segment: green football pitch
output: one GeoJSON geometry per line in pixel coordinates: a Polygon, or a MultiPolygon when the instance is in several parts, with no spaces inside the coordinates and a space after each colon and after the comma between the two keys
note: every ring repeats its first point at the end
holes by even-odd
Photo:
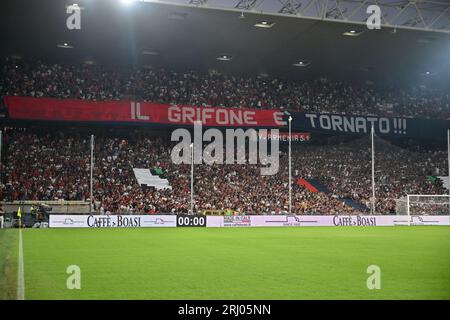
{"type": "MultiPolygon", "coordinates": [[[[130,229],[22,229],[25,299],[450,299],[450,227],[418,226],[414,227],[337,227],[249,228],[152,228],[130,229]],[[79,266],[81,289],[67,289],[67,268],[72,265],[79,266]],[[368,290],[367,281],[371,274],[366,271],[370,265],[379,266],[381,289],[368,290]]],[[[16,299],[17,295],[19,244],[19,230],[0,230],[0,299],[16,299]]]]}

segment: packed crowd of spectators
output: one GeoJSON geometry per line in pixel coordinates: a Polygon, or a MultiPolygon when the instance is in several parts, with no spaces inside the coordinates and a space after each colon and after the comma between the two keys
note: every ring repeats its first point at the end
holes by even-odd
{"type": "MultiPolygon", "coordinates": [[[[174,145],[166,135],[156,136],[149,130],[131,130],[121,133],[106,129],[95,134],[94,198],[95,210],[100,213],[153,213],[188,212],[190,205],[190,164],[177,165],[172,163],[170,153],[174,145]],[[133,173],[133,168],[161,168],[173,189],[158,190],[139,185],[133,173]]],[[[4,139],[6,156],[2,173],[1,200],[89,200],[90,154],[89,135],[76,130],[39,129],[8,129],[4,139]]],[[[293,183],[293,212],[300,214],[343,214],[365,212],[370,208],[371,186],[371,165],[370,142],[368,137],[344,143],[323,145],[294,144],[292,161],[293,183]],[[318,181],[326,187],[325,191],[313,192],[295,183],[298,178],[318,181]],[[344,202],[345,197],[362,206],[358,208],[344,202]]],[[[280,167],[277,175],[261,176],[259,165],[195,165],[194,193],[195,197],[195,211],[229,209],[248,214],[268,214],[288,211],[288,158],[284,145],[280,152],[280,167]]],[[[430,180],[426,176],[446,174],[446,153],[441,151],[414,150],[403,148],[382,140],[377,140],[375,156],[377,213],[395,213],[395,200],[407,194],[446,194],[440,180],[430,180]]]]}
{"type": "Polygon", "coordinates": [[[297,111],[363,115],[380,115],[446,119],[450,118],[450,90],[443,91],[430,88],[425,89],[420,87],[401,89],[384,88],[330,81],[323,79],[312,81],[294,81],[265,77],[247,77],[227,75],[215,72],[203,73],[191,71],[177,72],[144,68],[136,70],[109,70],[93,65],[66,65],[37,62],[28,64],[19,60],[9,58],[4,61],[0,68],[0,96],[13,95],[40,97],[68,98],[88,100],[121,100],[133,96],[145,101],[203,106],[221,106],[233,108],[243,107],[265,109],[277,109],[297,111]]]}
{"type": "MultiPolygon", "coordinates": [[[[450,91],[417,88],[393,89],[331,81],[324,79],[312,81],[293,81],[264,77],[247,77],[226,75],[215,72],[176,72],[143,68],[138,70],[109,70],[93,65],[71,65],[31,63],[9,58],[0,65],[0,96],[13,95],[101,101],[127,99],[132,96],[145,101],[203,106],[243,107],[263,109],[272,108],[295,111],[416,117],[450,119],[450,91]]],[[[94,208],[99,213],[136,213],[188,212],[190,205],[190,165],[173,165],[169,155],[173,145],[168,137],[143,130],[129,130],[125,132],[109,129],[97,129],[95,149],[94,184],[94,208]],[[139,185],[132,171],[136,168],[161,168],[173,189],[157,190],[139,185]]],[[[75,128],[53,130],[44,128],[26,129],[8,129],[3,139],[5,156],[1,165],[0,200],[88,200],[90,196],[90,136],[75,128]]],[[[372,194],[370,142],[364,138],[352,142],[312,145],[295,145],[293,149],[293,170],[294,174],[293,213],[353,213],[368,210],[372,194]],[[320,181],[327,190],[313,192],[295,183],[297,178],[320,181]]],[[[261,177],[259,165],[195,165],[195,211],[233,209],[243,213],[261,214],[286,212],[288,208],[288,163],[286,150],[281,149],[279,174],[261,177]]],[[[430,176],[446,175],[446,155],[439,151],[412,150],[381,140],[376,141],[376,211],[382,213],[395,212],[397,199],[407,194],[447,194],[439,180],[426,178],[430,176]]]]}
{"type": "MultiPolygon", "coordinates": [[[[374,144],[375,150],[375,185],[376,211],[382,213],[395,213],[398,200],[407,194],[447,194],[448,190],[443,187],[441,180],[428,178],[446,174],[447,159],[445,151],[438,151],[433,149],[401,147],[377,137],[374,144]]],[[[340,198],[348,198],[369,208],[371,207],[372,188],[372,175],[371,142],[369,136],[348,142],[323,146],[309,146],[299,145],[294,150],[293,157],[297,166],[299,176],[312,179],[318,179],[324,183],[332,193],[340,198]]]]}

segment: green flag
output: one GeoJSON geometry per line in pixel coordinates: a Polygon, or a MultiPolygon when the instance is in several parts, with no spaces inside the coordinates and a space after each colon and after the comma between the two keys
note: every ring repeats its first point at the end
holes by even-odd
{"type": "Polygon", "coordinates": [[[437,181],[437,177],[435,176],[427,176],[427,180],[433,183],[435,183],[437,181]]]}

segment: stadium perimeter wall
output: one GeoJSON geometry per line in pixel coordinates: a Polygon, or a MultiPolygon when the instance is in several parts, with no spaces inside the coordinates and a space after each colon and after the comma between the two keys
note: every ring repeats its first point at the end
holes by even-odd
{"type": "Polygon", "coordinates": [[[173,215],[56,215],[52,214],[49,218],[49,226],[56,228],[123,228],[129,227],[133,228],[150,227],[294,227],[317,226],[386,226],[409,225],[450,225],[450,216],[402,216],[396,215],[392,216],[372,215],[323,215],[319,216],[309,215],[301,215],[295,216],[279,215],[231,216],[173,215]]]}
{"type": "Polygon", "coordinates": [[[22,212],[30,212],[32,205],[36,206],[41,203],[45,203],[47,205],[52,208],[50,213],[59,214],[89,214],[89,202],[79,201],[67,201],[63,202],[59,201],[42,201],[38,202],[34,201],[16,201],[14,202],[3,202],[2,205],[6,213],[13,213],[18,211],[19,207],[21,208],[22,212]]]}

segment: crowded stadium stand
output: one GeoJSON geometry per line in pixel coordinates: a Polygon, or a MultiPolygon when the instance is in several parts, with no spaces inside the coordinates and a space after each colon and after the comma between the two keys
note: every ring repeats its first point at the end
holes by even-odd
{"type": "MultiPolygon", "coordinates": [[[[305,214],[396,213],[396,202],[409,194],[449,194],[445,182],[448,171],[445,141],[450,117],[450,91],[444,74],[440,79],[438,67],[424,70],[422,62],[409,80],[406,70],[428,52],[425,43],[445,46],[444,35],[437,33],[430,37],[413,30],[408,33],[385,31],[368,33],[353,39],[343,36],[349,26],[273,17],[274,29],[263,31],[253,27],[261,18],[258,14],[243,16],[231,30],[224,28],[224,37],[212,36],[207,27],[215,22],[222,27],[236,17],[234,12],[197,10],[189,7],[176,7],[153,4],[142,8],[142,15],[137,14],[132,24],[136,24],[137,43],[130,47],[127,37],[114,25],[99,34],[93,25],[87,25],[84,41],[72,36],[63,45],[51,26],[42,21],[43,30],[26,44],[14,42],[19,29],[6,36],[11,42],[11,49],[3,50],[0,71],[2,143],[0,198],[5,203],[24,201],[82,201],[91,204],[95,213],[186,213],[190,211],[190,164],[174,165],[169,156],[174,143],[170,142],[170,133],[173,128],[192,126],[194,113],[201,112],[205,125],[225,128],[235,124],[220,124],[217,119],[231,109],[241,113],[229,117],[244,117],[244,127],[278,128],[286,135],[288,118],[293,117],[293,130],[306,138],[292,144],[292,210],[289,210],[288,146],[281,142],[279,172],[272,176],[260,176],[258,165],[196,165],[194,178],[195,212],[230,211],[243,214],[261,214],[280,213],[305,214]],[[274,48],[283,48],[283,43],[289,43],[293,52],[302,52],[302,41],[291,41],[284,29],[293,30],[309,44],[305,62],[281,50],[268,50],[269,44],[274,48]],[[177,116],[180,122],[158,120],[161,113],[172,109],[190,111],[177,116]],[[375,50],[377,41],[392,45],[393,51],[379,59],[375,50]],[[148,34],[159,47],[150,49],[144,42],[148,34]],[[116,47],[102,44],[102,39],[114,36],[116,47]],[[248,43],[233,41],[237,29],[248,43]],[[166,31],[165,37],[151,33],[155,26],[166,31]],[[96,58],[85,56],[98,43],[96,58]],[[334,56],[326,53],[329,47],[337,48],[344,43],[334,56]],[[208,123],[205,115],[213,112],[216,122],[208,123]],[[387,61],[390,53],[396,62],[402,59],[404,66],[387,61]],[[54,41],[53,51],[47,51],[47,39],[54,41]],[[375,122],[375,140],[371,142],[369,134],[375,122]],[[94,155],[91,199],[91,151],[94,155]],[[202,54],[194,56],[188,54],[190,46],[202,54]],[[365,58],[375,64],[370,67],[362,66],[365,58]],[[376,195],[376,206],[371,208],[372,192],[376,195]],[[226,48],[232,55],[225,55],[216,48],[226,48]],[[95,146],[91,149],[90,136],[95,135],[95,146]],[[194,30],[197,41],[190,41],[194,30]],[[366,58],[359,57],[358,52],[363,52],[366,58]],[[239,50],[248,47],[248,54],[239,50]],[[260,61],[253,58],[261,53],[260,61]],[[174,41],[164,41],[172,36],[174,41]]],[[[434,61],[445,61],[439,50],[433,50],[434,61]]],[[[117,9],[107,6],[105,16],[117,9]]],[[[120,7],[120,15],[131,14],[120,7]]]]}
{"type": "Polygon", "coordinates": [[[106,100],[122,100],[137,96],[140,101],[149,101],[159,103],[237,108],[276,109],[295,111],[344,114],[412,117],[417,118],[446,119],[450,118],[450,91],[417,86],[407,87],[375,87],[371,85],[331,81],[324,78],[306,81],[290,81],[285,79],[262,77],[245,77],[237,75],[222,74],[215,72],[205,73],[193,71],[183,72],[144,68],[133,71],[125,71],[119,72],[92,65],[65,65],[36,61],[28,63],[8,57],[2,64],[0,79],[0,95],[8,95],[101,101],[106,100]]]}
{"type": "MultiPolygon", "coordinates": [[[[414,300],[414,306],[395,308],[405,316],[405,311],[431,313],[418,300],[444,300],[450,301],[450,0],[76,0],[1,0],[0,19],[0,308],[2,300],[112,300],[93,308],[104,319],[108,310],[123,319],[136,312],[142,302],[143,314],[152,318],[208,319],[237,318],[290,319],[303,316],[309,305],[314,316],[329,310],[332,320],[341,312],[345,318],[387,313],[385,308],[374,305],[361,311],[346,303],[323,308],[309,301],[358,300],[414,300]]],[[[54,306],[18,308],[16,303],[1,310],[51,315],[54,306]]],[[[57,316],[93,314],[72,304],[57,316]]]]}

